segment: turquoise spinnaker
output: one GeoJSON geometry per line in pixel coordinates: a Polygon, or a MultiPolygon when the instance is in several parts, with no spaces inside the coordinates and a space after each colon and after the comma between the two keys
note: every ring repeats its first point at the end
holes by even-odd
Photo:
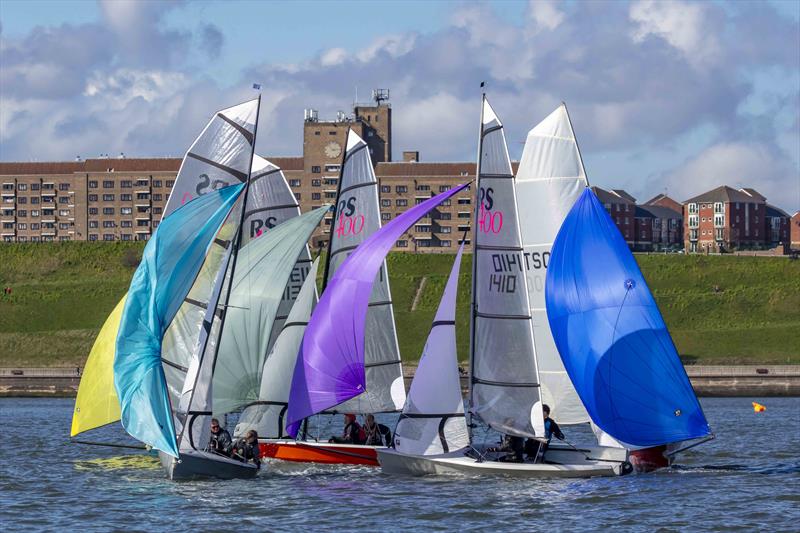
{"type": "Polygon", "coordinates": [[[178,457],[176,437],[166,383],[161,362],[161,346],[164,333],[192,285],[214,238],[244,188],[242,184],[227,187],[205,195],[181,207],[163,221],[145,248],[142,260],[132,279],[118,332],[114,365],[114,382],[120,402],[122,425],[131,436],[154,448],[178,457]]]}

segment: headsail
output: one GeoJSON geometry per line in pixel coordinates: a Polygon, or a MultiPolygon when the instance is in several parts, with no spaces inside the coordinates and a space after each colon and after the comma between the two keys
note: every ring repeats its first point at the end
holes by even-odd
{"type": "Polygon", "coordinates": [[[552,416],[562,425],[589,422],[589,417],[569,378],[554,343],[547,318],[545,302],[545,281],[553,241],[566,215],[587,185],[585,171],[566,107],[563,104],[528,133],[516,179],[517,203],[526,207],[519,212],[531,317],[533,321],[534,341],[539,373],[542,401],[550,406],[552,416]]]}
{"type": "Polygon", "coordinates": [[[592,191],[586,188],[566,218],[554,242],[546,282],[547,315],[554,338],[565,367],[592,420],[604,431],[619,441],[636,446],[653,446],[704,437],[710,433],[710,429],[680,360],[662,317],[633,256],[612,220],[592,191]]]}
{"type": "Polygon", "coordinates": [[[258,400],[245,407],[240,416],[233,435],[242,435],[251,429],[256,430],[260,438],[280,438],[286,435],[285,417],[288,406],[291,383],[288,378],[293,373],[305,330],[318,299],[316,284],[316,277],[319,260],[317,258],[312,265],[294,305],[291,310],[263,367],[259,396],[258,400]]]}
{"type": "Polygon", "coordinates": [[[247,180],[250,169],[259,103],[259,98],[217,112],[188,150],[183,160],[163,213],[164,219],[182,205],[195,198],[230,185],[243,183],[247,180]]]}
{"type": "Polygon", "coordinates": [[[301,253],[305,252],[307,241],[329,208],[324,206],[287,221],[243,246],[238,253],[235,273],[226,309],[226,319],[219,343],[217,360],[213,380],[213,404],[215,413],[227,413],[258,399],[263,365],[266,357],[269,337],[287,281],[301,253]]]}
{"type": "Polygon", "coordinates": [[[469,435],[466,423],[458,369],[455,322],[459,272],[464,245],[463,242],[458,251],[407,398],[394,434],[394,447],[400,453],[414,455],[435,455],[457,450],[469,446],[469,435]]]}
{"type": "Polygon", "coordinates": [[[335,406],[364,392],[367,386],[365,375],[365,330],[369,301],[375,279],[388,253],[398,238],[431,209],[468,186],[464,183],[411,208],[390,222],[363,242],[339,268],[325,290],[306,330],[301,353],[294,370],[287,419],[287,430],[292,437],[296,436],[301,420],[335,406]]]}
{"type": "Polygon", "coordinates": [[[528,298],[525,288],[525,277],[514,180],[502,124],[485,98],[483,102],[478,174],[476,218],[473,223],[474,247],[470,409],[495,431],[518,436],[544,436],[544,425],[528,298]]]}
{"type": "Polygon", "coordinates": [[[164,333],[190,288],[200,268],[213,239],[242,190],[243,184],[222,189],[208,194],[165,219],[146,246],[142,261],[133,277],[123,313],[117,338],[114,365],[114,382],[120,402],[122,423],[128,433],[144,443],[177,457],[177,445],[170,403],[161,362],[161,346],[164,333]]]}
{"type": "MultiPolygon", "coordinates": [[[[401,363],[386,264],[384,260],[376,277],[369,303],[365,329],[366,341],[364,350],[367,392],[338,407],[341,411],[360,413],[395,411],[402,409],[405,398],[401,363]]],[[[364,141],[351,129],[348,133],[346,150],[341,171],[337,206],[330,237],[330,251],[326,283],[330,281],[350,253],[381,227],[378,187],[368,147],[364,141]]]]}
{"type": "Polygon", "coordinates": [[[106,320],[99,333],[94,343],[83,370],[74,409],[70,437],[78,434],[120,420],[120,408],[113,381],[113,371],[114,349],[123,309],[125,304],[126,297],[124,295],[106,320]]]}

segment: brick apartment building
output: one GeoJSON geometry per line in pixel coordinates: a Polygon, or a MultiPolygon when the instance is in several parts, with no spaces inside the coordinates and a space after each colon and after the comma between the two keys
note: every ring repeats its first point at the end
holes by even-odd
{"type": "Polygon", "coordinates": [[[790,218],[790,244],[791,248],[796,250],[800,250],[800,211],[798,211],[790,218]]]}
{"type": "Polygon", "coordinates": [[[687,200],[684,204],[684,229],[685,249],[689,252],[714,252],[729,251],[733,249],[756,249],[776,246],[781,243],[788,244],[790,237],[790,226],[789,215],[780,209],[767,204],[765,197],[752,188],[735,189],[724,185],[687,200]]]}

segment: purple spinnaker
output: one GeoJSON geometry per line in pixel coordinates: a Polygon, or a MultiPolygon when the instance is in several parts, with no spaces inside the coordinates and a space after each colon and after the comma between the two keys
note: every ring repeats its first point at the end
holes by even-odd
{"type": "Polygon", "coordinates": [[[293,375],[287,415],[287,432],[296,438],[300,423],[303,419],[335,406],[364,392],[366,386],[364,362],[364,332],[369,300],[375,278],[386,256],[399,238],[431,209],[469,185],[462,184],[429,199],[403,213],[369,237],[344,261],[328,284],[307,327],[293,375]]]}

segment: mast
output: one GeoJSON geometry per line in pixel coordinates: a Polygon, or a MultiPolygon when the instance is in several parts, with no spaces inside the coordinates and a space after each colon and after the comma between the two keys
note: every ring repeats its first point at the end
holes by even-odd
{"type": "Polygon", "coordinates": [[[566,103],[562,101],[570,128],[576,147],[578,154],[579,159],[584,178],[586,182],[586,188],[590,188],[590,185],[582,157],[582,155],[577,138],[575,134],[571,119],[566,103]]]}
{"type": "Polygon", "coordinates": [[[323,277],[322,289],[321,292],[323,292],[327,286],[330,267],[333,235],[334,235],[334,227],[336,222],[341,191],[341,186],[343,177],[343,173],[347,155],[347,140],[351,128],[348,128],[348,132],[344,143],[345,147],[342,151],[342,156],[337,183],[337,191],[334,206],[333,215],[327,247],[327,252],[323,277]]]}
{"type": "MultiPolygon", "coordinates": [[[[474,365],[475,335],[475,320],[477,312],[477,306],[475,298],[476,290],[477,256],[477,247],[478,233],[477,226],[480,203],[480,197],[479,193],[480,185],[480,173],[482,157],[483,137],[483,124],[485,101],[485,91],[482,91],[481,98],[481,107],[479,123],[479,136],[478,151],[476,169],[474,199],[475,197],[474,216],[472,222],[472,253],[471,276],[471,291],[470,296],[471,300],[470,341],[469,363],[470,367],[469,380],[469,404],[467,412],[467,424],[470,442],[472,442],[473,425],[472,420],[473,387],[474,365]]],[[[482,89],[484,85],[482,81],[481,85],[482,89]]]]}

